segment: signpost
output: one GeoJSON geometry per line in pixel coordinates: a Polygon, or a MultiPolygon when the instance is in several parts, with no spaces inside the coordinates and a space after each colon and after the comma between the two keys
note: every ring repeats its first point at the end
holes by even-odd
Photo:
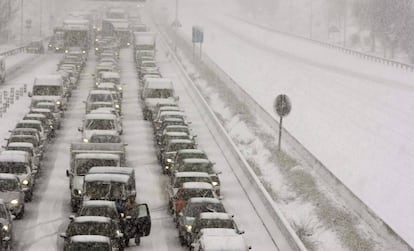
{"type": "Polygon", "coordinates": [[[193,26],[192,29],[192,34],[193,52],[193,57],[195,57],[195,44],[198,43],[200,44],[200,60],[202,56],[202,44],[204,40],[204,35],[203,28],[198,26],[193,26]]]}
{"type": "Polygon", "coordinates": [[[290,113],[291,109],[291,104],[290,100],[288,96],[284,94],[279,94],[274,101],[273,105],[276,112],[279,116],[280,117],[279,126],[279,133],[278,146],[278,150],[281,151],[281,143],[282,131],[282,127],[283,117],[288,115],[290,113]]]}

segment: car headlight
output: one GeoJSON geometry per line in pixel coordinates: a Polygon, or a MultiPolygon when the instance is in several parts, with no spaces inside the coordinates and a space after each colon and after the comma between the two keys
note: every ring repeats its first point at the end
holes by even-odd
{"type": "Polygon", "coordinates": [[[10,204],[15,205],[17,205],[19,203],[17,199],[14,199],[10,201],[10,204]]]}
{"type": "Polygon", "coordinates": [[[3,231],[8,232],[9,228],[9,226],[8,225],[4,225],[2,228],[3,231]]]}
{"type": "Polygon", "coordinates": [[[118,86],[118,90],[122,90],[122,87],[120,86],[118,86]]]}
{"type": "Polygon", "coordinates": [[[68,50],[65,50],[65,53],[68,53],[68,50]]]}
{"type": "Polygon", "coordinates": [[[100,48],[95,48],[96,51],[100,50],[98,49],[100,48]]]}
{"type": "Polygon", "coordinates": [[[86,138],[84,138],[83,141],[84,143],[88,143],[90,141],[86,138]]]}
{"type": "Polygon", "coordinates": [[[77,195],[82,195],[82,191],[79,189],[74,189],[74,194],[77,195]]]}
{"type": "Polygon", "coordinates": [[[115,104],[115,108],[120,108],[119,104],[115,104]]]}
{"type": "Polygon", "coordinates": [[[218,182],[214,181],[212,183],[213,186],[217,186],[218,184],[218,182]]]}
{"type": "Polygon", "coordinates": [[[100,41],[98,40],[100,39],[95,39],[96,42],[100,41]]]}
{"type": "Polygon", "coordinates": [[[166,159],[167,163],[171,163],[172,161],[172,159],[168,158],[166,159]]]}
{"type": "Polygon", "coordinates": [[[57,47],[54,49],[59,50],[59,48],[57,47]]]}
{"type": "Polygon", "coordinates": [[[48,47],[52,47],[51,43],[50,45],[49,43],[48,47]]]}
{"type": "Polygon", "coordinates": [[[169,168],[168,164],[167,166],[166,164],[165,169],[168,170],[169,168]]]}
{"type": "Polygon", "coordinates": [[[84,54],[87,52],[84,50],[81,52],[84,54]]]}
{"type": "Polygon", "coordinates": [[[61,101],[57,100],[56,103],[58,105],[62,104],[61,103],[61,101]]]}
{"type": "Polygon", "coordinates": [[[25,180],[22,181],[23,186],[24,185],[28,185],[29,183],[29,181],[25,179],[25,180]]]}
{"type": "Polygon", "coordinates": [[[187,232],[191,232],[192,228],[192,225],[186,225],[186,228],[187,232]]]}
{"type": "Polygon", "coordinates": [[[125,214],[124,213],[120,213],[120,217],[123,218],[125,217],[125,214]]]}
{"type": "Polygon", "coordinates": [[[128,41],[127,45],[129,46],[130,44],[128,41]]]}

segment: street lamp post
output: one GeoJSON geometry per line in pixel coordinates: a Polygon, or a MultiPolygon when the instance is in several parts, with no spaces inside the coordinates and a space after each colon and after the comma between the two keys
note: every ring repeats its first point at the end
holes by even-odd
{"type": "Polygon", "coordinates": [[[178,18],[178,12],[179,0],[176,0],[175,13],[175,20],[173,21],[172,26],[177,28],[182,26],[178,18]]]}

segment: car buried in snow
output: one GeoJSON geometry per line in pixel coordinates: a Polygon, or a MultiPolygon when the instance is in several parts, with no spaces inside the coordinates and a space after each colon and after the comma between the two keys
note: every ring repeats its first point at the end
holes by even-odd
{"type": "Polygon", "coordinates": [[[1,244],[0,246],[2,250],[11,250],[14,240],[14,233],[13,220],[15,216],[12,215],[8,209],[7,206],[6,202],[4,200],[0,199],[0,232],[1,244]]]}
{"type": "Polygon", "coordinates": [[[164,147],[160,148],[160,153],[158,157],[161,165],[162,167],[163,173],[169,173],[169,169],[170,165],[175,157],[175,155],[178,150],[185,149],[196,149],[197,144],[192,140],[186,139],[173,139],[168,141],[167,145],[164,147]]]}
{"type": "Polygon", "coordinates": [[[28,96],[32,98],[32,101],[44,101],[44,100],[56,103],[62,111],[67,109],[67,101],[68,95],[65,91],[65,89],[62,76],[58,74],[49,75],[37,76],[34,81],[32,92],[28,92],[28,96]]]}
{"type": "Polygon", "coordinates": [[[37,153],[36,154],[36,150],[33,144],[28,142],[10,142],[5,148],[6,150],[19,151],[23,151],[29,154],[29,156],[32,160],[33,168],[35,170],[39,170],[40,168],[40,159],[41,155],[37,153]]]}
{"type": "Polygon", "coordinates": [[[82,142],[88,143],[92,135],[95,134],[114,132],[121,136],[123,130],[122,129],[119,121],[116,115],[111,114],[107,113],[99,113],[97,114],[93,113],[85,115],[82,127],[77,128],[82,134],[82,142]]]}

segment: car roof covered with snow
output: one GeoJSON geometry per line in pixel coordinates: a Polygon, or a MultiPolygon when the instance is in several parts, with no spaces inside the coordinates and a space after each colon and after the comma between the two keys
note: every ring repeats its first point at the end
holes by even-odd
{"type": "Polygon", "coordinates": [[[187,159],[183,159],[183,163],[184,165],[187,164],[209,164],[212,162],[207,159],[195,158],[185,158],[187,159]]]}
{"type": "Polygon", "coordinates": [[[5,162],[20,162],[25,163],[27,162],[29,158],[29,154],[28,153],[24,151],[14,150],[5,150],[0,153],[0,161],[5,162]]]}
{"type": "Polygon", "coordinates": [[[0,173],[0,179],[3,180],[17,180],[17,181],[19,180],[17,175],[8,173],[0,173]]]}
{"type": "Polygon", "coordinates": [[[41,125],[41,122],[37,120],[21,120],[17,123],[20,124],[36,124],[41,125]]]}
{"type": "Polygon", "coordinates": [[[212,212],[202,212],[201,214],[200,212],[199,218],[202,219],[210,220],[214,219],[227,220],[231,220],[233,218],[232,215],[228,214],[229,213],[212,212]]]}
{"type": "Polygon", "coordinates": [[[179,144],[181,143],[186,144],[190,144],[195,143],[191,140],[187,139],[173,139],[169,141],[169,144],[179,144]]]}
{"type": "Polygon", "coordinates": [[[33,108],[29,111],[33,112],[48,113],[52,112],[51,111],[50,109],[44,108],[33,108]]]}
{"type": "Polygon", "coordinates": [[[134,173],[134,169],[129,167],[121,167],[103,166],[97,166],[91,168],[88,173],[91,174],[98,173],[117,174],[124,174],[131,175],[134,173]]]}
{"type": "Polygon", "coordinates": [[[58,74],[53,74],[49,75],[46,75],[36,76],[34,81],[34,85],[49,86],[61,86],[62,84],[62,76],[58,74]]]}
{"type": "Polygon", "coordinates": [[[107,95],[111,95],[111,92],[109,90],[105,90],[95,89],[94,90],[90,90],[89,93],[89,95],[99,95],[103,94],[107,95]]]}
{"type": "Polygon", "coordinates": [[[102,78],[120,78],[120,74],[115,72],[102,72],[101,77],[102,78]]]}
{"type": "Polygon", "coordinates": [[[129,175],[117,174],[96,173],[94,174],[89,174],[85,175],[85,182],[92,182],[97,181],[110,182],[127,183],[129,179],[129,175]]]}
{"type": "Polygon", "coordinates": [[[188,200],[189,205],[191,203],[212,203],[221,204],[220,200],[216,198],[202,197],[193,197],[188,200]]]}
{"type": "Polygon", "coordinates": [[[172,80],[165,78],[147,78],[146,80],[146,84],[147,84],[146,88],[155,89],[173,89],[173,84],[172,80]]]}
{"type": "Polygon", "coordinates": [[[116,84],[112,82],[101,82],[97,87],[98,89],[103,88],[115,88],[116,86],[116,84]]]}
{"type": "Polygon", "coordinates": [[[178,150],[177,153],[178,154],[188,154],[186,153],[191,154],[205,154],[205,152],[199,149],[180,149],[182,150],[178,150]]]}
{"type": "Polygon", "coordinates": [[[249,249],[245,243],[244,239],[243,239],[242,235],[237,234],[233,229],[206,228],[199,231],[201,232],[200,243],[201,247],[206,251],[245,251],[249,249]]]}
{"type": "Polygon", "coordinates": [[[203,172],[177,172],[176,174],[175,172],[175,177],[179,178],[192,177],[209,177],[211,176],[207,173],[203,172]]]}
{"type": "Polygon", "coordinates": [[[78,216],[73,219],[74,222],[78,223],[93,222],[110,223],[111,221],[111,219],[107,217],[99,216],[78,216]]]}
{"type": "Polygon", "coordinates": [[[110,244],[110,238],[105,236],[97,235],[77,235],[70,237],[70,239],[71,242],[76,242],[83,243],[92,242],[96,243],[97,242],[110,244]]]}
{"type": "Polygon", "coordinates": [[[182,188],[185,189],[213,189],[212,185],[210,183],[202,182],[185,182],[182,184],[182,188]]]}
{"type": "Polygon", "coordinates": [[[86,120],[95,120],[93,119],[102,120],[115,120],[117,116],[111,113],[88,113],[90,114],[86,114],[85,117],[86,120]]]}
{"type": "Polygon", "coordinates": [[[21,147],[34,148],[33,144],[28,142],[12,142],[8,144],[7,147],[21,147]]]}
{"type": "Polygon", "coordinates": [[[102,200],[89,200],[87,201],[83,201],[82,207],[116,207],[116,205],[114,201],[102,200]]]}
{"type": "Polygon", "coordinates": [[[97,152],[95,153],[80,153],[76,154],[75,159],[119,159],[120,157],[119,155],[115,154],[105,153],[97,152]]]}

